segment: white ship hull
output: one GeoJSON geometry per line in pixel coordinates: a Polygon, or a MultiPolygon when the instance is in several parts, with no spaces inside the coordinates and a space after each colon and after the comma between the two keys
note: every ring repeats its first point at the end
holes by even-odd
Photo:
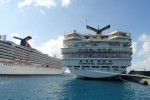
{"type": "Polygon", "coordinates": [[[32,75],[36,74],[34,75],[38,74],[36,75],[43,75],[41,74],[45,75],[48,74],[46,75],[50,74],[49,75],[53,74],[51,75],[63,74],[64,70],[65,69],[50,68],[46,68],[31,66],[6,66],[5,64],[5,66],[2,64],[0,64],[0,75],[10,75],[8,74],[13,75],[18,75],[16,74],[21,75],[29,75],[27,74],[31,75],[34,74],[32,75]]]}
{"type": "Polygon", "coordinates": [[[72,66],[68,66],[68,68],[72,74],[73,74],[79,78],[81,77],[81,78],[85,77],[90,78],[109,78],[117,76],[125,72],[127,67],[124,66],[128,66],[128,68],[130,64],[130,60],[128,59],[123,59],[119,58],[111,59],[112,62],[110,64],[109,59],[102,59],[105,60],[105,63],[100,63],[96,62],[99,60],[91,58],[90,61],[88,58],[88,62],[90,63],[86,63],[82,62],[81,64],[80,60],[85,61],[82,59],[64,59],[64,64],[66,65],[70,65],[72,66]],[[101,66],[100,68],[100,64],[107,64],[107,66],[101,66]],[[92,67],[96,67],[95,66],[99,68],[94,68],[92,67]],[[90,62],[92,60],[95,62],[90,62]],[[107,68],[104,68],[105,67],[107,68]]]}
{"type": "Polygon", "coordinates": [[[90,69],[84,70],[82,70],[78,69],[80,70],[75,70],[71,68],[69,68],[70,72],[76,76],[78,77],[76,78],[109,78],[117,76],[124,72],[123,70],[119,71],[112,71],[114,70],[110,71],[96,70],[88,70],[90,69]]]}

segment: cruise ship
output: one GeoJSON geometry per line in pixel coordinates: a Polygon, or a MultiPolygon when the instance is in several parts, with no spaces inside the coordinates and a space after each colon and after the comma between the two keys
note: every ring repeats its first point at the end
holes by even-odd
{"type": "Polygon", "coordinates": [[[131,40],[131,36],[130,32],[119,31],[115,31],[108,34],[102,34],[103,31],[110,28],[110,24],[100,29],[99,28],[97,29],[87,25],[86,28],[97,34],[81,34],[75,30],[73,32],[67,33],[64,34],[63,47],[61,51],[63,56],[63,63],[70,71],[73,74],[79,78],[113,78],[119,76],[124,73],[125,73],[127,67],[131,66],[132,54],[131,40]]]}
{"type": "Polygon", "coordinates": [[[28,44],[28,40],[32,39],[32,37],[30,36],[25,37],[27,38],[21,39],[23,38],[13,37],[20,40],[20,45],[15,44],[14,42],[8,41],[6,39],[6,35],[0,35],[0,75],[19,75],[23,75],[28,74],[26,75],[33,74],[61,74],[65,71],[64,70],[62,67],[62,60],[55,57],[51,57],[46,54],[44,54],[41,52],[31,47],[29,43],[28,44]]]}

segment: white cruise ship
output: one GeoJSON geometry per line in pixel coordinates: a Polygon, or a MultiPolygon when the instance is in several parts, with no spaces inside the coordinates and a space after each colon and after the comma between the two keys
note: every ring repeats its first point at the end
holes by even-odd
{"type": "Polygon", "coordinates": [[[71,73],[75,75],[80,78],[80,77],[85,78],[83,77],[92,78],[113,78],[125,72],[127,67],[131,66],[131,61],[132,59],[131,54],[132,56],[131,40],[130,33],[121,31],[115,31],[111,33],[106,35],[102,34],[102,30],[103,31],[109,28],[110,28],[110,25],[107,26],[101,29],[96,29],[90,26],[87,26],[87,29],[89,29],[97,33],[94,35],[90,34],[84,35],[74,30],[73,32],[67,33],[64,36],[63,45],[64,47],[62,48],[63,62],[64,66],[67,66],[71,73]]]}
{"type": "Polygon", "coordinates": [[[6,39],[6,35],[2,36],[1,34],[0,37],[0,75],[5,75],[9,74],[13,75],[18,74],[16,75],[21,74],[19,75],[28,74],[61,74],[65,71],[64,70],[62,67],[62,61],[59,59],[55,57],[51,57],[46,54],[44,54],[37,50],[32,48],[31,47],[28,42],[32,37],[29,36],[23,39],[16,37],[13,38],[20,39],[22,44],[18,45],[10,41],[7,41],[6,39]]]}

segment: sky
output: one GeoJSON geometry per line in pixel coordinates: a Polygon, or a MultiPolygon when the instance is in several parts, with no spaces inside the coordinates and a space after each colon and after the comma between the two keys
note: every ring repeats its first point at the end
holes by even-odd
{"type": "Polygon", "coordinates": [[[29,35],[32,36],[33,39],[29,42],[33,48],[35,48],[44,53],[48,54],[51,56],[57,55],[55,56],[62,59],[61,50],[63,46],[63,35],[68,32],[75,30],[83,34],[88,33],[95,34],[85,28],[87,24],[94,27],[103,27],[106,25],[110,24],[111,28],[103,33],[109,33],[116,30],[126,31],[131,33],[132,39],[133,54],[132,57],[132,66],[127,70],[150,70],[150,14],[149,7],[150,1],[148,0],[0,0],[0,35],[7,35],[7,40],[12,41],[19,44],[20,41],[13,38],[13,36],[17,36],[23,38],[29,35]],[[84,19],[89,19],[85,22],[84,19]]]}

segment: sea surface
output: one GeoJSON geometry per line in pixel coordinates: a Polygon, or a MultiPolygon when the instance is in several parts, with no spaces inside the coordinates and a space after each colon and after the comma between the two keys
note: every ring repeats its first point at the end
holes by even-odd
{"type": "Polygon", "coordinates": [[[72,75],[68,75],[64,74],[66,75],[50,76],[0,76],[0,100],[150,100],[150,86],[147,86],[127,81],[116,81],[96,80],[87,80],[75,79],[72,75]]]}

